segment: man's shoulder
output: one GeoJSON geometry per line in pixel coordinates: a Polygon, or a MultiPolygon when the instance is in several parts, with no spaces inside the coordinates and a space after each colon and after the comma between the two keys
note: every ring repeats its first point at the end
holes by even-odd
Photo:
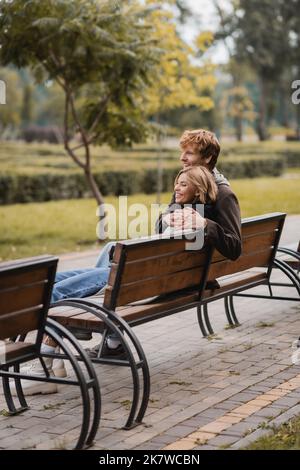
{"type": "Polygon", "coordinates": [[[219,199],[221,197],[225,197],[231,195],[235,195],[235,194],[232,189],[231,186],[223,184],[219,186],[218,187],[218,192],[217,199],[219,199]]]}

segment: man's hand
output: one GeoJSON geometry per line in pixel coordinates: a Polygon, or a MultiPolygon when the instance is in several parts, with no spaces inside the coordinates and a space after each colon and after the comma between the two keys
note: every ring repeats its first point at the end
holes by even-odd
{"type": "Polygon", "coordinates": [[[207,224],[206,219],[202,217],[199,213],[190,207],[182,209],[178,209],[171,213],[163,217],[164,222],[165,222],[170,226],[175,228],[175,230],[194,229],[203,229],[207,224]]]}

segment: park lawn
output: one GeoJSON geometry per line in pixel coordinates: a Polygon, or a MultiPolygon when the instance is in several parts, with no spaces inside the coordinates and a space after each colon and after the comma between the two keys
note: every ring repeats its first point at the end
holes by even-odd
{"type": "Polygon", "coordinates": [[[300,416],[297,416],[286,423],[276,428],[273,428],[269,435],[260,438],[248,446],[245,450],[300,450],[300,416]]]}
{"type": "MultiPolygon", "coordinates": [[[[96,242],[96,230],[98,219],[96,213],[96,202],[92,199],[53,201],[41,203],[34,203],[0,206],[0,222],[1,226],[0,245],[0,260],[13,259],[47,253],[57,254],[96,248],[100,247],[96,242]]],[[[236,180],[232,181],[232,187],[239,199],[243,217],[278,211],[294,214],[300,213],[299,203],[300,197],[300,174],[291,178],[263,178],[236,180]]],[[[138,194],[128,197],[128,204],[142,203],[149,207],[151,203],[155,203],[155,195],[138,194]]],[[[118,206],[118,197],[110,196],[105,199],[106,203],[118,206]]],[[[170,194],[162,194],[162,202],[167,203],[170,199],[170,194]]],[[[143,230],[139,235],[145,235],[148,230],[143,230]]]]}

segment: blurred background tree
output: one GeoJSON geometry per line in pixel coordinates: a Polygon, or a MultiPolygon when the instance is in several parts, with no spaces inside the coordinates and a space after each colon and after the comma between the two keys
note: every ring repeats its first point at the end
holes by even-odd
{"type": "Polygon", "coordinates": [[[286,87],[287,71],[289,71],[289,81],[291,77],[291,70],[293,66],[297,66],[297,59],[295,58],[296,44],[299,39],[299,31],[295,25],[299,16],[299,0],[293,0],[289,2],[282,0],[254,0],[250,2],[246,0],[231,0],[231,11],[222,9],[218,1],[214,1],[220,20],[220,27],[216,37],[217,41],[221,39],[227,44],[231,44],[230,57],[239,64],[249,64],[252,69],[256,73],[259,93],[258,112],[256,124],[256,131],[260,140],[265,140],[268,136],[268,122],[274,110],[274,103],[272,99],[275,90],[277,97],[277,101],[281,106],[281,122],[287,124],[287,117],[286,104],[288,97],[290,100],[290,90],[286,87]]]}
{"type": "MultiPolygon", "coordinates": [[[[54,81],[62,88],[64,99],[64,145],[67,152],[78,166],[83,170],[93,194],[99,204],[103,204],[103,197],[93,176],[91,162],[91,144],[127,144],[144,139],[147,133],[146,120],[142,107],[136,105],[136,98],[142,96],[144,88],[148,83],[150,73],[158,58],[158,51],[151,36],[152,26],[147,20],[148,9],[143,8],[136,2],[107,2],[76,0],[69,2],[58,0],[48,2],[15,0],[14,2],[1,2],[0,29],[0,60],[3,65],[13,64],[18,67],[29,67],[38,83],[54,81]],[[70,144],[69,135],[78,135],[79,142],[74,146],[70,144]]],[[[22,116],[23,122],[27,121],[31,112],[30,105],[30,88],[26,85],[24,89],[22,116]]]]}

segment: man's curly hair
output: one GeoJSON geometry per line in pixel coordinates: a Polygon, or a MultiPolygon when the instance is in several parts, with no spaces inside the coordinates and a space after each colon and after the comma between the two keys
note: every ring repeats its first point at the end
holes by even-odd
{"type": "Polygon", "coordinates": [[[208,165],[211,171],[215,166],[220,152],[220,145],[218,140],[214,133],[203,129],[199,129],[197,130],[186,130],[182,135],[180,139],[180,145],[183,149],[190,145],[193,147],[194,151],[198,152],[202,158],[207,158],[211,156],[211,159],[208,165]]]}

